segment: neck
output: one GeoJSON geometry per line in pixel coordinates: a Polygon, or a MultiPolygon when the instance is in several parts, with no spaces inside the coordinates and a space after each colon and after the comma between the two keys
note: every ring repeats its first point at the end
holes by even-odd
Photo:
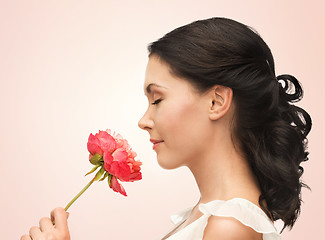
{"type": "Polygon", "coordinates": [[[214,200],[228,200],[237,197],[244,198],[258,205],[258,201],[260,194],[260,190],[257,181],[254,176],[248,163],[236,150],[232,144],[228,144],[227,141],[218,141],[218,144],[213,146],[213,151],[205,151],[205,155],[201,156],[200,160],[190,166],[188,166],[193,174],[199,189],[201,196],[199,203],[205,203],[214,200]]]}

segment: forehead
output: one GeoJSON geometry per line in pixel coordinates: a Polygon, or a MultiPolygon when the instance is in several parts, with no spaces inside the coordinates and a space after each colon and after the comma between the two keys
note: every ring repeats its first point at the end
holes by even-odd
{"type": "Polygon", "coordinates": [[[167,86],[171,84],[172,84],[172,80],[174,77],[171,73],[170,67],[169,67],[167,63],[163,62],[159,57],[155,56],[150,56],[148,62],[145,75],[144,88],[145,95],[146,94],[150,94],[154,88],[168,88],[167,86]]]}
{"type": "Polygon", "coordinates": [[[168,90],[169,93],[172,92],[176,94],[181,94],[191,92],[196,92],[194,86],[187,80],[183,78],[179,77],[172,73],[172,71],[168,63],[165,62],[158,57],[153,55],[149,57],[149,59],[146,70],[144,86],[144,91],[145,95],[150,95],[154,91],[161,91],[168,90]]]}
{"type": "Polygon", "coordinates": [[[155,56],[150,56],[148,61],[146,70],[145,75],[144,88],[144,92],[145,94],[149,94],[152,92],[152,88],[158,87],[162,87],[161,83],[163,79],[166,79],[168,71],[169,71],[169,67],[160,60],[159,57],[155,56]]]}

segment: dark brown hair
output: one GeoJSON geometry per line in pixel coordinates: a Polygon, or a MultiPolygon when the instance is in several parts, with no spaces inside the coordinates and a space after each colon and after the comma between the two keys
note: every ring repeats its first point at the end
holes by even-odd
{"type": "Polygon", "coordinates": [[[169,65],[173,73],[191,82],[199,91],[203,92],[218,84],[229,87],[233,90],[236,109],[233,135],[235,139],[257,178],[261,189],[260,204],[273,220],[282,219],[284,223],[284,228],[293,226],[300,212],[301,200],[301,187],[308,187],[301,180],[303,169],[299,164],[307,159],[307,135],[311,128],[311,118],[307,112],[293,103],[299,101],[303,95],[302,87],[296,78],[287,74],[281,75],[276,77],[273,57],[269,48],[256,31],[249,27],[234,20],[223,18],[211,18],[194,22],[171,31],[161,38],[148,46],[149,54],[158,56],[169,65]],[[267,210],[263,203],[264,199],[266,201],[267,210]]]}

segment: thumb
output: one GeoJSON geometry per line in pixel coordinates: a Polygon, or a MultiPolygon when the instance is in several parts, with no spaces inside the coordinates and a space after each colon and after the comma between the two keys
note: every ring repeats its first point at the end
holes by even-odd
{"type": "Polygon", "coordinates": [[[67,214],[65,210],[63,208],[59,207],[60,208],[55,208],[51,213],[51,219],[55,221],[55,226],[56,228],[64,231],[68,231],[67,220],[67,214]]]}
{"type": "MultiPolygon", "coordinates": [[[[66,219],[68,219],[70,215],[70,213],[68,212],[66,212],[66,219]]],[[[50,217],[52,218],[52,222],[54,226],[55,225],[54,216],[50,217]]]]}

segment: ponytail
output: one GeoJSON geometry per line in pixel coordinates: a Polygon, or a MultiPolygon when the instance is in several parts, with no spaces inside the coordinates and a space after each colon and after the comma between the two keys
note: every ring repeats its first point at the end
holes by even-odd
{"type": "Polygon", "coordinates": [[[292,104],[301,100],[303,96],[303,91],[301,86],[297,79],[290,75],[281,75],[276,78],[279,80],[279,98],[277,111],[266,123],[263,130],[260,131],[260,136],[256,132],[251,137],[260,141],[260,143],[255,143],[260,147],[253,149],[247,146],[253,155],[253,161],[251,165],[259,181],[262,192],[260,199],[260,205],[268,212],[273,220],[281,219],[284,223],[284,227],[292,227],[300,213],[301,199],[301,188],[304,187],[310,188],[300,180],[303,173],[303,168],[300,163],[308,160],[307,143],[307,136],[310,131],[312,123],[309,114],[301,108],[292,104]],[[263,203],[265,200],[268,211],[263,203]],[[283,86],[280,80],[284,82],[283,86]]]}

